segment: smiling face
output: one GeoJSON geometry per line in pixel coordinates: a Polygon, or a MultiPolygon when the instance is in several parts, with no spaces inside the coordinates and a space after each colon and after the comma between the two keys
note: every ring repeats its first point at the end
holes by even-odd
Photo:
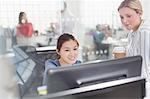
{"type": "Polygon", "coordinates": [[[78,55],[78,51],[79,53],[78,48],[79,47],[76,41],[70,39],[70,40],[63,43],[61,47],[59,52],[58,53],[60,57],[59,61],[61,65],[61,66],[66,65],[71,65],[75,63],[77,59],[78,55]]]}
{"type": "Polygon", "coordinates": [[[136,31],[138,28],[141,22],[141,13],[135,10],[128,7],[124,7],[119,9],[120,18],[122,23],[125,27],[127,30],[131,30],[136,31]]]}

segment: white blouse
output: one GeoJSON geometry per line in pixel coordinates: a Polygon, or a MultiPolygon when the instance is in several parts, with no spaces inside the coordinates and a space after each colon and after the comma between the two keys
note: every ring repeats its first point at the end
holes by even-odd
{"type": "Polygon", "coordinates": [[[128,42],[127,51],[127,56],[130,56],[141,55],[143,59],[142,72],[142,76],[146,77],[149,82],[150,82],[150,21],[146,21],[144,20],[141,24],[138,30],[134,32],[130,32],[128,36],[129,44],[128,42]]]}

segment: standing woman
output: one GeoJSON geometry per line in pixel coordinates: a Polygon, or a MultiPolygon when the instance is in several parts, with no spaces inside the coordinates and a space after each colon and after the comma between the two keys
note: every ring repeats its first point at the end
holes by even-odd
{"type": "Polygon", "coordinates": [[[28,22],[27,16],[25,12],[20,12],[19,15],[19,20],[17,28],[17,34],[16,32],[17,38],[17,44],[20,45],[30,45],[31,43],[31,39],[33,32],[34,32],[32,23],[28,22]]]}
{"type": "MultiPolygon", "coordinates": [[[[146,77],[146,81],[147,79],[148,83],[150,83],[150,21],[142,19],[142,14],[143,12],[141,2],[138,0],[124,0],[120,5],[118,8],[118,13],[119,11],[121,21],[123,25],[124,25],[126,29],[130,31],[128,37],[129,42],[127,48],[127,56],[130,56],[141,55],[143,59],[142,70],[142,76],[146,77]]],[[[150,89],[150,85],[149,84],[149,89],[150,89]]]]}
{"type": "Polygon", "coordinates": [[[44,86],[47,82],[46,78],[47,76],[47,71],[51,68],[65,67],[69,65],[69,66],[72,65],[77,64],[82,62],[78,60],[77,61],[79,50],[79,45],[78,41],[74,38],[74,36],[70,34],[65,33],[63,34],[58,38],[56,51],[59,57],[58,59],[54,60],[50,59],[45,62],[45,69],[43,82],[44,86]]]}

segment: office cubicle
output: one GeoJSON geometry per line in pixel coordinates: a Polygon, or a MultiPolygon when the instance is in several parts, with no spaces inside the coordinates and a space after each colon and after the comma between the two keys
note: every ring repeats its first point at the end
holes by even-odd
{"type": "Polygon", "coordinates": [[[37,48],[33,46],[21,46],[17,45],[13,47],[13,50],[15,54],[14,61],[14,65],[16,66],[16,70],[18,81],[18,83],[20,90],[21,97],[28,94],[33,94],[37,93],[37,87],[42,85],[43,75],[44,70],[45,66],[45,61],[50,58],[54,59],[58,57],[57,56],[55,46],[53,47],[43,47],[37,48]]]}

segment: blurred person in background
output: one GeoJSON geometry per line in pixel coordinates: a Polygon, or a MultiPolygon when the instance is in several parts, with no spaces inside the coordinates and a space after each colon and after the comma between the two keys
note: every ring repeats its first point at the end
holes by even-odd
{"type": "Polygon", "coordinates": [[[93,39],[95,44],[96,50],[97,51],[100,53],[96,54],[99,56],[101,54],[105,55],[104,52],[107,51],[106,53],[106,57],[108,57],[109,52],[108,54],[109,50],[109,44],[104,44],[103,42],[106,38],[105,30],[104,32],[103,30],[104,26],[100,24],[97,24],[96,26],[96,30],[93,34],[93,39]]]}
{"type": "Polygon", "coordinates": [[[125,28],[130,31],[128,35],[128,41],[129,39],[128,45],[126,51],[126,55],[129,56],[141,55],[143,59],[142,68],[142,76],[144,76],[146,78],[147,82],[147,97],[148,95],[147,99],[150,99],[150,92],[149,93],[148,91],[150,91],[150,25],[150,21],[142,19],[143,10],[142,7],[141,2],[138,0],[124,0],[120,5],[118,8],[118,13],[119,11],[121,21],[125,28]]]}
{"type": "Polygon", "coordinates": [[[101,46],[102,42],[105,38],[105,34],[102,30],[102,26],[99,24],[96,25],[96,30],[93,34],[93,38],[96,45],[97,50],[99,50],[100,46],[101,46]]]}
{"type": "Polygon", "coordinates": [[[32,35],[34,31],[32,23],[28,22],[27,16],[25,12],[20,12],[19,15],[19,21],[16,32],[17,40],[17,44],[20,45],[30,45],[31,43],[31,41],[32,35]]]}

